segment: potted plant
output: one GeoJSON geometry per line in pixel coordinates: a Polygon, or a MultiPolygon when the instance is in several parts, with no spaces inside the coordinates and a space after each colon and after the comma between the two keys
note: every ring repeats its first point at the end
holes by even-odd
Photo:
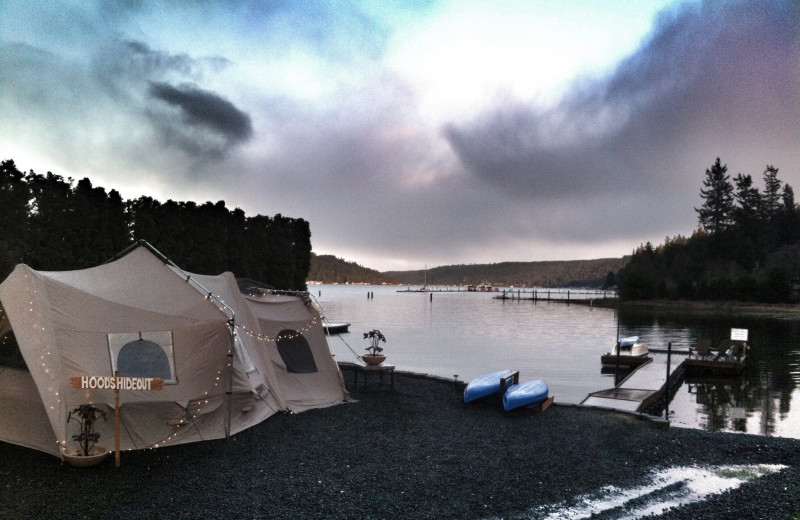
{"type": "Polygon", "coordinates": [[[373,329],[368,332],[364,333],[364,339],[368,339],[370,342],[370,346],[366,348],[369,353],[362,356],[362,359],[369,365],[380,365],[385,360],[386,356],[382,354],[383,348],[379,346],[379,343],[386,342],[385,336],[377,329],[373,329]]]}
{"type": "Polygon", "coordinates": [[[108,449],[96,444],[100,437],[100,433],[94,431],[95,423],[100,418],[106,421],[106,412],[90,404],[83,404],[70,411],[67,422],[76,421],[79,425],[79,433],[72,436],[72,440],[77,441],[79,445],[68,448],[63,448],[62,453],[65,460],[72,465],[81,467],[96,465],[103,461],[109,453],[108,449]]]}

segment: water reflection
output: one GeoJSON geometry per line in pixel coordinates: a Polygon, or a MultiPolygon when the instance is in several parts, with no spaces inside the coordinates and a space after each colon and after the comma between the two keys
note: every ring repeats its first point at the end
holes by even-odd
{"type": "Polygon", "coordinates": [[[508,368],[519,370],[522,379],[545,378],[558,403],[579,403],[590,393],[614,386],[614,374],[601,372],[600,356],[609,351],[617,337],[639,335],[654,348],[688,348],[703,340],[715,345],[730,338],[730,328],[748,328],[750,348],[746,370],[741,378],[734,380],[690,380],[679,388],[667,410],[673,425],[717,431],[733,431],[800,438],[800,320],[683,315],[647,314],[571,304],[495,300],[490,293],[400,293],[392,286],[312,286],[312,293],[318,297],[330,321],[351,323],[350,334],[332,338],[331,344],[338,361],[354,361],[365,349],[360,333],[377,327],[387,336],[386,353],[398,369],[466,380],[486,372],[508,368]]]}
{"type": "Polygon", "coordinates": [[[687,316],[663,318],[623,312],[619,314],[621,326],[644,337],[657,336],[673,343],[673,347],[685,347],[707,339],[714,345],[729,338],[730,328],[745,328],[749,330],[750,349],[744,374],[738,379],[689,379],[674,397],[669,408],[669,418],[674,424],[701,428],[712,431],[730,431],[779,436],[800,437],[800,423],[792,415],[792,406],[796,401],[800,371],[800,322],[765,318],[687,316]]]}

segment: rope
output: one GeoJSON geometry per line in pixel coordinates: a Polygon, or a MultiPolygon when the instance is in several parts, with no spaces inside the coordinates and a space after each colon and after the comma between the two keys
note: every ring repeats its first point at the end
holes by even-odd
{"type": "Polygon", "coordinates": [[[341,340],[348,348],[354,355],[358,360],[362,360],[362,358],[344,339],[341,335],[337,335],[341,340]]]}
{"type": "MultiPolygon", "coordinates": [[[[329,326],[331,324],[325,315],[325,311],[322,305],[313,294],[307,293],[313,305],[315,305],[317,309],[324,326],[327,323],[329,326]]],[[[362,361],[362,357],[347,343],[341,335],[337,335],[341,341],[345,344],[355,357],[357,360],[362,361]]],[[[329,338],[330,334],[325,337],[329,338]]]]}

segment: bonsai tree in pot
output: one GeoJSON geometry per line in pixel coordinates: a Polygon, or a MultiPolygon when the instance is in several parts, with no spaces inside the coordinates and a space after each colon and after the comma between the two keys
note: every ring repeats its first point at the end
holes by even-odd
{"type": "MultiPolygon", "coordinates": [[[[79,423],[79,433],[72,436],[72,440],[77,441],[79,445],[79,452],[73,453],[75,455],[87,457],[91,455],[95,455],[92,450],[100,437],[100,433],[94,431],[94,425],[97,420],[101,418],[106,421],[106,412],[90,404],[82,404],[70,412],[68,418],[68,422],[73,420],[79,423]]],[[[103,450],[105,454],[108,451],[103,450]]]]}
{"type": "Polygon", "coordinates": [[[382,342],[387,342],[385,336],[377,329],[373,329],[368,332],[364,333],[364,339],[368,339],[370,342],[370,346],[366,348],[369,353],[362,356],[362,358],[368,365],[379,365],[385,360],[386,356],[380,353],[384,350],[379,344],[382,342]]]}

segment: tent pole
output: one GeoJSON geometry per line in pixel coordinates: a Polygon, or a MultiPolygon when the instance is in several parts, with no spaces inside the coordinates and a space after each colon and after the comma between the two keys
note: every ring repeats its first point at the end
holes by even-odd
{"type": "Polygon", "coordinates": [[[235,335],[235,318],[228,320],[230,342],[229,340],[228,365],[229,388],[227,394],[227,416],[226,439],[230,438],[231,426],[232,404],[233,380],[233,364],[234,360],[233,358],[235,335]]]}

